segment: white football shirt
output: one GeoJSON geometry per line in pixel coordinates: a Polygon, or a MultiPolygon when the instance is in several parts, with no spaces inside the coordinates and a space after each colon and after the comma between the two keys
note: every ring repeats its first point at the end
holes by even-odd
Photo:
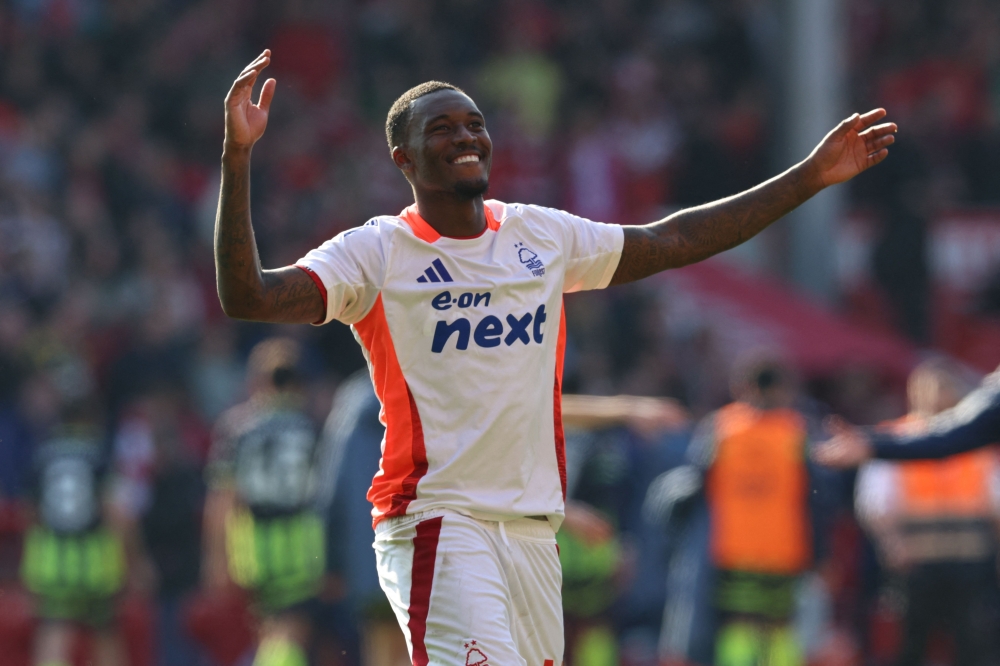
{"type": "Polygon", "coordinates": [[[565,327],[562,306],[562,293],[607,287],[617,267],[625,238],[621,227],[589,221],[561,211],[535,206],[487,201],[487,229],[477,238],[458,239],[440,236],[411,205],[398,216],[377,217],[324,243],[297,262],[316,282],[327,301],[325,323],[335,319],[350,324],[363,349],[382,408],[381,419],[386,428],[380,465],[369,492],[375,524],[384,518],[445,507],[483,520],[507,520],[528,516],[546,516],[557,529],[563,517],[566,484],[564,443],[560,407],[565,327]]]}

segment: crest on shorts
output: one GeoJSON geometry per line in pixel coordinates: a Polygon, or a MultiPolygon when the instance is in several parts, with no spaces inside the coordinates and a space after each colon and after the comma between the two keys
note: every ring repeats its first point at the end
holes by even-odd
{"type": "Polygon", "coordinates": [[[488,661],[488,657],[477,647],[477,643],[474,639],[464,644],[467,651],[465,666],[489,666],[488,661]]]}

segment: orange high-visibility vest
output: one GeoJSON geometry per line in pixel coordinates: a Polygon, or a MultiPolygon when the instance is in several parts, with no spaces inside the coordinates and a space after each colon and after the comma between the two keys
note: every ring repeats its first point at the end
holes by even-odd
{"type": "MultiPolygon", "coordinates": [[[[903,511],[909,517],[919,519],[948,518],[967,518],[991,515],[990,480],[996,470],[997,454],[993,448],[989,447],[953,456],[940,460],[920,460],[899,463],[900,475],[900,493],[903,503],[903,511]]],[[[918,432],[925,428],[925,420],[910,415],[887,425],[896,432],[918,432]]]]}
{"type": "Polygon", "coordinates": [[[715,564],[722,569],[775,574],[797,574],[807,567],[812,556],[811,533],[807,507],[808,475],[805,462],[806,425],[803,418],[791,409],[760,411],[744,403],[733,403],[718,411],[715,422],[717,442],[716,457],[707,475],[706,488],[711,514],[711,550],[715,564]]]}

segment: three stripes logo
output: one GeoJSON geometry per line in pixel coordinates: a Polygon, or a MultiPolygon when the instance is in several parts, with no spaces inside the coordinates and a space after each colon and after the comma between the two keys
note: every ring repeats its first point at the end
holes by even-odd
{"type": "Polygon", "coordinates": [[[435,259],[430,267],[425,270],[423,275],[417,278],[417,283],[428,283],[453,282],[453,279],[443,264],[440,259],[435,259]]]}

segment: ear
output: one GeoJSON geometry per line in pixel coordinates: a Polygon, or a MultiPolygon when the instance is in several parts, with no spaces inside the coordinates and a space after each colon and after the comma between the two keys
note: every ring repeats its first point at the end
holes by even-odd
{"type": "Polygon", "coordinates": [[[413,171],[414,165],[404,145],[399,145],[391,149],[391,154],[394,164],[406,175],[413,171]]]}

